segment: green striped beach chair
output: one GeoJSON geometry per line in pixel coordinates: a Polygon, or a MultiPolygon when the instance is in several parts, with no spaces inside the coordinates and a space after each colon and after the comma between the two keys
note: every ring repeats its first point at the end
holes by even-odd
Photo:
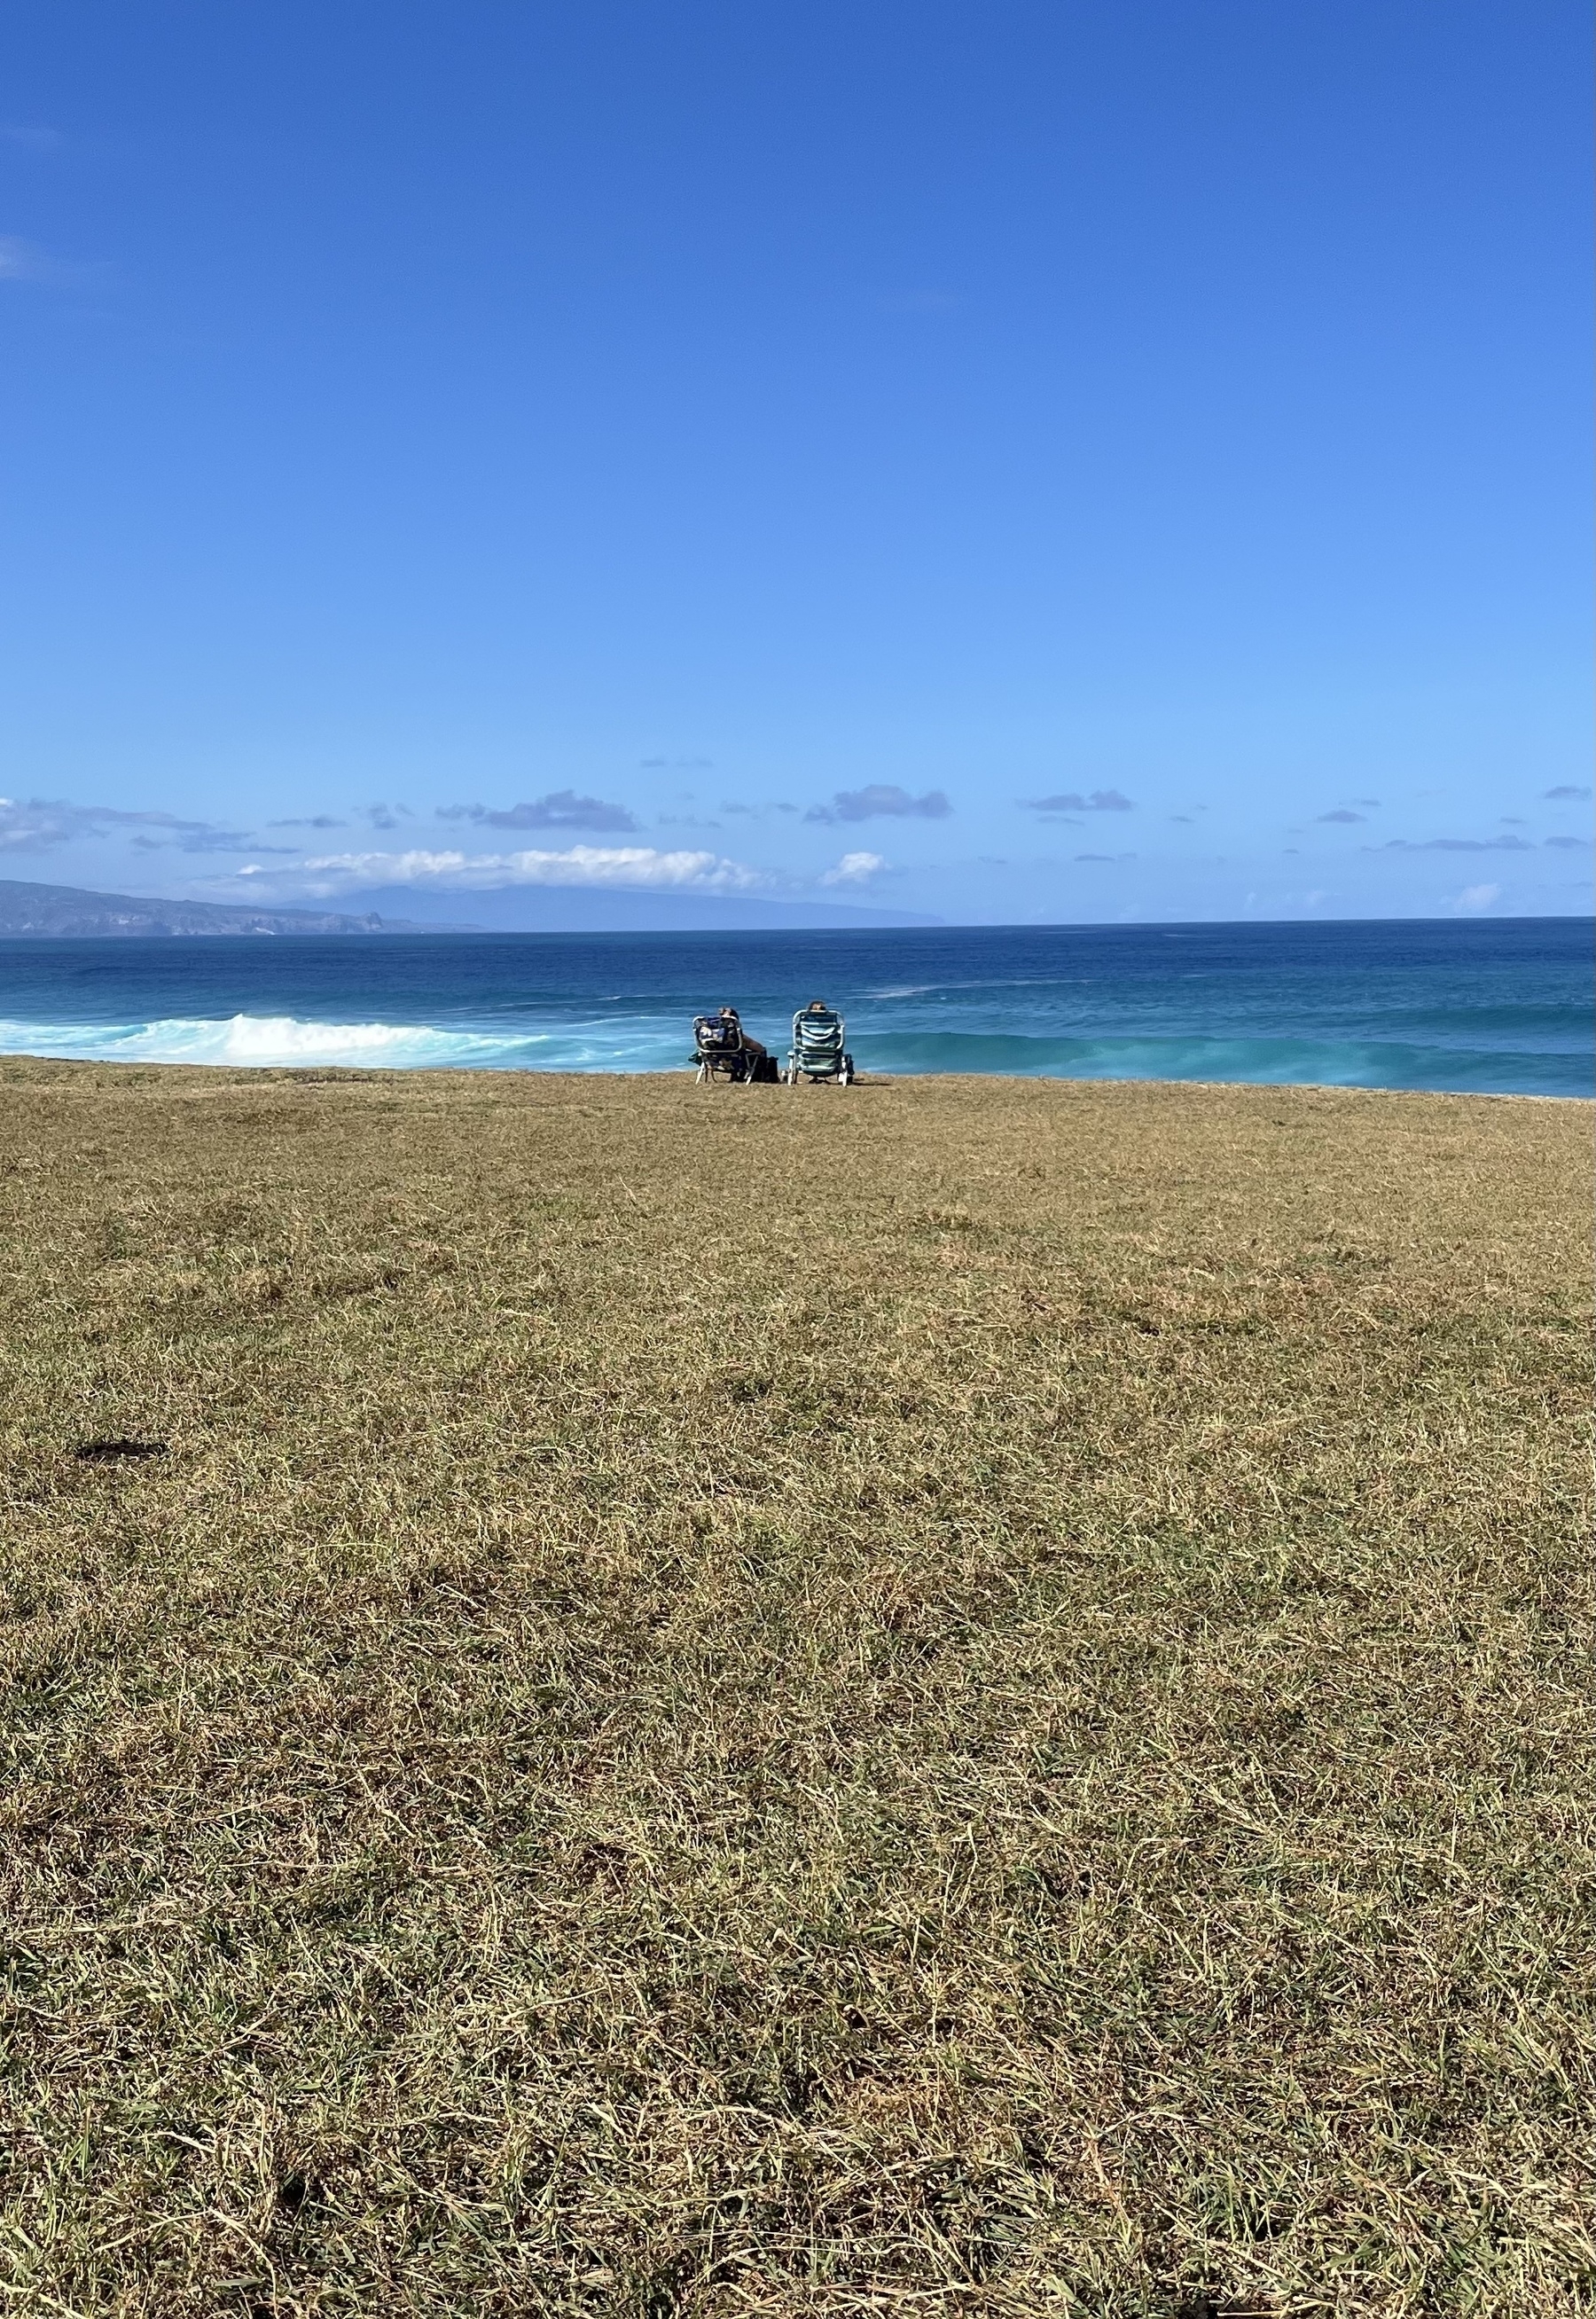
{"type": "Polygon", "coordinates": [[[788,1084],[795,1086],[804,1082],[850,1085],[855,1077],[853,1059],[846,1050],[846,1028],[843,1017],[817,999],[794,1015],[787,1075],[788,1084]]]}

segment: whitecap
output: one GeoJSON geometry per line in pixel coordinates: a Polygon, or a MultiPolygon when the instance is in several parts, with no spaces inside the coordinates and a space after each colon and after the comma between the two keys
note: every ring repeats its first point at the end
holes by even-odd
{"type": "Polygon", "coordinates": [[[165,1018],[132,1024],[34,1023],[0,1020],[0,1052],[66,1060],[178,1064],[233,1068],[517,1069],[618,1071],[672,1068],[685,1061],[686,1035],[676,1029],[638,1022],[567,1022],[555,1028],[525,1024],[492,1033],[422,1024],[333,1022],[241,1014],[226,1018],[165,1018]]]}
{"type": "Polygon", "coordinates": [[[240,1014],[226,1019],[175,1017],[134,1024],[104,1024],[0,1022],[0,1051],[65,1059],[183,1063],[221,1066],[285,1067],[310,1064],[390,1067],[480,1061],[505,1042],[478,1034],[439,1031],[426,1025],[332,1023],[240,1014]]]}

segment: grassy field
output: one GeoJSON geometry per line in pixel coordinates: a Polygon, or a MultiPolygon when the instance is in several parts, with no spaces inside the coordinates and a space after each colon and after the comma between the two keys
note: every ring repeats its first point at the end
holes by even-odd
{"type": "Polygon", "coordinates": [[[698,1089],[681,1080],[206,1072],[1,1063],[5,1996],[0,2308],[32,2314],[1512,2314],[1550,2319],[1596,2309],[1591,1575],[1585,1455],[1588,1106],[1336,1092],[924,1080],[838,1090],[698,1089]]]}

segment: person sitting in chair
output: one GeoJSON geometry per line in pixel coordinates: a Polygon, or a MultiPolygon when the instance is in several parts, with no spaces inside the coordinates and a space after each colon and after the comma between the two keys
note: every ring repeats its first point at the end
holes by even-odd
{"type": "Polygon", "coordinates": [[[823,1000],[816,998],[793,1016],[792,1048],[789,1060],[788,1083],[825,1080],[846,1086],[853,1083],[854,1069],[852,1056],[843,1050],[846,1033],[843,1018],[823,1000]]]}
{"type": "Polygon", "coordinates": [[[719,1011],[720,1019],[735,1035],[735,1042],[738,1050],[754,1063],[768,1058],[768,1049],[745,1031],[736,1010],[729,1006],[723,1006],[719,1011]]]}

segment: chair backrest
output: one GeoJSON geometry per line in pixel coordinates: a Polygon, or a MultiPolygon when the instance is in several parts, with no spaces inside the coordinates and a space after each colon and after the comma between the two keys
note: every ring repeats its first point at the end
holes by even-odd
{"type": "Polygon", "coordinates": [[[743,1043],[740,1024],[727,1021],[718,1014],[699,1015],[694,1022],[695,1044],[699,1053],[722,1054],[740,1051],[743,1043]]]}
{"type": "Polygon", "coordinates": [[[841,1057],[846,1037],[843,1018],[832,1010],[804,1009],[795,1015],[793,1023],[793,1047],[800,1058],[813,1056],[817,1060],[841,1057]]]}

